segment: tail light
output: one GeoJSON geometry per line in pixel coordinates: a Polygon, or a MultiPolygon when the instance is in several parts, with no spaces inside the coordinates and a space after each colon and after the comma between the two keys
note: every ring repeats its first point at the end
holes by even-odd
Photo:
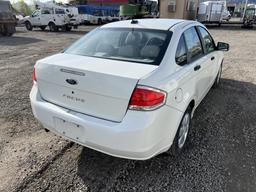
{"type": "Polygon", "coordinates": [[[146,111],[154,110],[164,105],[166,100],[166,96],[167,94],[163,91],[156,89],[148,87],[142,86],[137,86],[133,92],[129,104],[129,109],[133,110],[146,111]]]}
{"type": "Polygon", "coordinates": [[[36,76],[35,65],[33,69],[32,80],[36,82],[37,81],[36,76]]]}

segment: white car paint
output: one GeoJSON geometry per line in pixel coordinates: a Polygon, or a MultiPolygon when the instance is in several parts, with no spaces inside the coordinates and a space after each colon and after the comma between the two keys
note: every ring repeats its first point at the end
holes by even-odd
{"type": "Polygon", "coordinates": [[[159,66],[124,61],[120,61],[61,53],[54,55],[38,61],[35,66],[36,79],[30,94],[32,108],[34,115],[46,128],[55,133],[87,147],[118,157],[142,160],[150,158],[169,149],[173,142],[184,113],[190,104],[194,102],[193,112],[211,88],[220,69],[223,58],[223,52],[217,50],[203,56],[188,64],[180,66],[176,64],[175,56],[179,41],[183,32],[192,27],[199,26],[205,29],[203,25],[194,21],[163,19],[143,19],[132,25],[130,21],[122,21],[108,24],[101,27],[102,29],[107,28],[157,29],[172,32],[172,36],[166,51],[159,66]],[[147,111],[133,110],[128,105],[134,89],[138,85],[159,90],[166,94],[166,98],[159,108],[147,111]],[[78,85],[70,85],[64,82],[68,78],[76,79],[78,85]],[[194,68],[201,64],[201,69],[195,72],[194,68]]]}
{"type": "Polygon", "coordinates": [[[52,8],[44,8],[34,11],[31,16],[25,17],[23,21],[24,23],[28,22],[30,23],[32,27],[45,27],[49,25],[50,23],[54,23],[56,27],[57,26],[60,27],[68,25],[72,26],[72,21],[71,23],[70,19],[66,13],[65,15],[65,9],[63,8],[54,7],[52,8]],[[63,11],[63,13],[61,14],[56,11],[59,10],[63,11]]]}

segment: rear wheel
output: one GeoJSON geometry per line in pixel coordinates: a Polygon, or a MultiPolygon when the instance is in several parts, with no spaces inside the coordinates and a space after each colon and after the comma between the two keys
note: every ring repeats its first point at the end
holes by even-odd
{"type": "Polygon", "coordinates": [[[98,25],[102,25],[102,19],[98,19],[98,25]]]}
{"type": "Polygon", "coordinates": [[[25,26],[28,31],[32,31],[33,29],[33,27],[29,21],[27,21],[26,23],[25,21],[25,26]]]}
{"type": "Polygon", "coordinates": [[[13,35],[13,33],[7,33],[7,34],[5,35],[9,37],[13,35]]]}
{"type": "Polygon", "coordinates": [[[66,31],[71,31],[72,29],[72,27],[68,26],[66,26],[66,31]]]}
{"type": "Polygon", "coordinates": [[[56,32],[57,30],[57,29],[56,25],[52,22],[50,23],[49,24],[49,28],[51,32],[56,32]]]}
{"type": "Polygon", "coordinates": [[[189,106],[188,108],[185,112],[180,123],[178,130],[177,130],[175,138],[173,142],[172,146],[168,152],[169,154],[176,155],[180,154],[182,151],[186,146],[189,134],[189,132],[191,125],[191,112],[192,110],[189,106]]]}
{"type": "Polygon", "coordinates": [[[10,25],[6,24],[8,25],[3,25],[2,30],[2,35],[4,36],[8,36],[8,37],[12,36],[15,30],[15,26],[10,25]]]}

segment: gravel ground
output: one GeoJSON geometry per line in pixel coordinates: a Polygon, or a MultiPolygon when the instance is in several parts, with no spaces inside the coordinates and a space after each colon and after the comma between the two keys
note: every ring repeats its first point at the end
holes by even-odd
{"type": "Polygon", "coordinates": [[[0,171],[0,191],[168,191],[177,192],[198,191],[215,192],[219,191],[242,192],[254,192],[256,188],[256,103],[256,30],[245,30],[238,27],[216,28],[209,28],[216,40],[230,43],[231,49],[226,55],[223,68],[222,85],[217,89],[211,90],[196,111],[193,121],[191,136],[188,148],[178,157],[169,156],[165,154],[160,155],[150,160],[144,161],[134,161],[116,158],[94,151],[72,143],[53,134],[44,132],[43,128],[33,117],[28,96],[32,85],[31,76],[33,66],[38,59],[58,52],[68,45],[93,28],[94,27],[83,27],[78,30],[67,33],[53,33],[37,31],[27,32],[22,28],[18,28],[18,32],[12,37],[8,38],[0,37],[0,171]]]}

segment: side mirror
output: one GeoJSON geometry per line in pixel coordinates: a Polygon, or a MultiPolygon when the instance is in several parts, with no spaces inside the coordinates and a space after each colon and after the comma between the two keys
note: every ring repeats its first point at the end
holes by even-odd
{"type": "Polygon", "coordinates": [[[217,47],[218,50],[227,51],[229,51],[229,44],[222,42],[218,42],[217,47]]]}

